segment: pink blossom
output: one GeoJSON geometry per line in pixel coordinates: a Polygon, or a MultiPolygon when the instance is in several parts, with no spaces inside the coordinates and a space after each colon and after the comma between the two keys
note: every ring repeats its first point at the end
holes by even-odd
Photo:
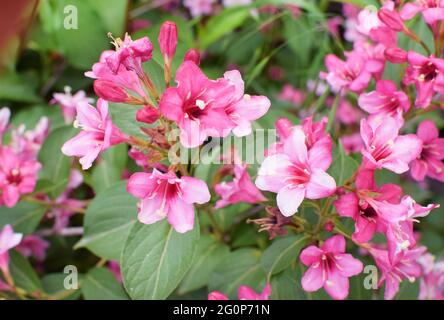
{"type": "Polygon", "coordinates": [[[347,154],[359,152],[362,149],[363,145],[362,139],[358,131],[355,133],[347,135],[342,135],[339,139],[345,150],[347,154]]]}
{"type": "Polygon", "coordinates": [[[367,87],[371,79],[372,75],[370,71],[366,69],[366,58],[360,54],[351,52],[344,61],[332,54],[328,54],[325,59],[325,64],[328,70],[328,73],[321,73],[321,78],[325,79],[332,87],[335,91],[339,91],[341,88],[345,88],[355,92],[361,92],[367,87]]]}
{"type": "Polygon", "coordinates": [[[409,163],[416,158],[420,154],[422,146],[421,140],[415,134],[399,135],[399,129],[400,125],[398,121],[390,117],[386,117],[382,119],[363,119],[361,122],[361,135],[364,142],[364,147],[361,151],[370,168],[384,168],[399,174],[403,173],[409,170],[409,163]]]}
{"type": "Polygon", "coordinates": [[[301,262],[309,268],[302,277],[301,281],[303,289],[308,292],[313,292],[319,290],[322,286],[332,298],[341,300],[347,298],[349,291],[349,277],[354,276],[362,272],[363,265],[360,261],[356,259],[350,254],[345,253],[346,245],[344,237],[340,235],[336,235],[326,240],[323,245],[319,248],[313,245],[306,248],[301,252],[300,257],[301,262]]]}
{"type": "Polygon", "coordinates": [[[214,186],[215,191],[222,199],[218,200],[216,204],[215,208],[221,208],[231,204],[233,204],[241,202],[252,203],[252,204],[267,200],[263,194],[259,191],[252,181],[247,169],[247,165],[237,164],[233,165],[234,176],[233,181],[227,182],[222,182],[214,186]]]}
{"type": "Polygon", "coordinates": [[[327,28],[328,30],[333,36],[338,37],[340,36],[340,32],[339,27],[341,26],[343,22],[343,18],[338,16],[335,17],[327,19],[327,28]]]}
{"type": "Polygon", "coordinates": [[[336,116],[336,117],[339,122],[344,124],[347,125],[351,125],[358,122],[362,117],[362,111],[357,108],[353,107],[353,105],[347,100],[344,99],[340,101],[337,111],[336,116]]]}
{"type": "Polygon", "coordinates": [[[13,207],[19,201],[20,195],[31,193],[35,188],[37,177],[37,173],[41,167],[40,163],[39,163],[34,160],[25,160],[20,158],[16,153],[6,146],[2,146],[0,149],[0,185],[1,195],[0,204],[4,204],[8,207],[13,207]]]}
{"type": "Polygon", "coordinates": [[[266,157],[260,168],[256,182],[259,189],[277,193],[277,203],[279,208],[283,215],[290,216],[297,212],[300,205],[304,198],[313,199],[318,199],[327,197],[334,193],[336,189],[336,184],[333,178],[325,172],[331,164],[331,146],[322,139],[317,141],[309,148],[310,143],[306,143],[306,139],[311,136],[305,134],[302,127],[298,126],[293,129],[291,134],[284,143],[282,153],[277,153],[270,156],[266,157]]]}
{"type": "Polygon", "coordinates": [[[282,89],[278,96],[278,99],[284,101],[289,102],[297,106],[301,105],[303,102],[305,98],[305,94],[303,91],[296,89],[291,85],[289,84],[285,84],[282,89]]]}
{"type": "Polygon", "coordinates": [[[403,254],[401,258],[394,263],[390,263],[388,252],[384,250],[373,248],[369,250],[382,274],[382,276],[379,281],[379,287],[385,282],[385,288],[384,297],[387,301],[393,299],[399,290],[399,284],[403,279],[407,279],[411,282],[415,281],[415,278],[421,276],[422,271],[418,259],[422,256],[426,249],[424,247],[420,247],[408,251],[403,254]]]}
{"type": "Polygon", "coordinates": [[[49,243],[38,236],[34,235],[25,236],[17,247],[16,250],[26,257],[34,257],[37,261],[41,262],[45,260],[46,255],[46,251],[49,247],[49,243]]]}
{"type": "MultiPolygon", "coordinates": [[[[238,289],[238,299],[241,300],[268,300],[271,293],[271,288],[270,284],[267,283],[262,292],[260,293],[256,293],[251,287],[244,285],[240,286],[238,289]]],[[[217,291],[214,291],[208,294],[208,300],[228,300],[228,297],[222,293],[217,291]]]]}
{"type": "Polygon", "coordinates": [[[402,120],[402,114],[410,109],[410,104],[408,96],[402,91],[397,91],[397,88],[394,82],[390,80],[379,80],[376,85],[376,90],[359,96],[358,103],[360,107],[372,115],[389,116],[402,120]]]}
{"type": "Polygon", "coordinates": [[[424,300],[426,299],[431,300],[444,300],[444,261],[442,260],[435,261],[435,257],[428,253],[426,253],[419,259],[419,263],[420,263],[423,269],[423,274],[421,278],[420,288],[419,299],[424,300]]]}
{"type": "Polygon", "coordinates": [[[417,0],[412,3],[406,3],[402,8],[400,12],[401,18],[405,20],[409,20],[413,18],[416,14],[421,12],[425,21],[429,24],[432,25],[444,19],[444,0],[417,0]]]}
{"type": "Polygon", "coordinates": [[[174,172],[162,173],[154,168],[152,173],[136,173],[131,176],[128,182],[127,191],[134,196],[141,199],[138,216],[140,222],[147,224],[151,224],[163,219],[167,218],[169,222],[177,232],[184,233],[194,228],[194,203],[202,204],[210,201],[210,194],[207,186],[205,182],[196,178],[190,177],[184,177],[178,178],[174,172]]]}
{"type": "Polygon", "coordinates": [[[119,263],[116,261],[112,260],[108,262],[108,268],[113,274],[118,282],[121,283],[123,282],[122,278],[121,269],[119,263]]]}
{"type": "Polygon", "coordinates": [[[432,100],[434,93],[441,90],[441,89],[444,84],[444,60],[433,56],[427,57],[413,51],[408,51],[407,58],[409,64],[403,81],[407,84],[411,84],[414,83],[417,91],[415,102],[415,105],[420,108],[425,108],[429,106],[432,100]]]}
{"type": "Polygon", "coordinates": [[[4,134],[8,128],[9,124],[10,117],[11,113],[9,108],[5,107],[4,107],[0,109],[0,142],[3,137],[4,134]]]}
{"type": "Polygon", "coordinates": [[[434,179],[444,182],[444,166],[442,162],[444,158],[444,139],[439,137],[439,132],[433,121],[429,120],[425,120],[419,125],[417,133],[418,138],[422,140],[423,144],[422,151],[418,157],[411,162],[411,176],[417,181],[423,181],[426,176],[428,176],[434,179]]]}
{"type": "Polygon", "coordinates": [[[200,63],[201,56],[199,52],[195,49],[189,49],[185,54],[183,62],[188,61],[194,62],[197,65],[201,64],[200,63]]]}
{"type": "Polygon", "coordinates": [[[224,109],[232,102],[232,98],[235,93],[236,88],[224,79],[216,81],[209,80],[197,66],[196,64],[190,61],[186,61],[181,65],[177,71],[176,76],[177,87],[167,89],[162,96],[159,107],[162,114],[168,119],[176,122],[181,131],[180,136],[180,140],[183,145],[188,148],[196,147],[203,143],[208,136],[223,137],[227,136],[235,125],[224,109]]]}
{"type": "Polygon", "coordinates": [[[231,71],[225,72],[224,77],[227,81],[235,87],[235,91],[231,101],[225,108],[225,111],[232,122],[234,123],[233,134],[239,137],[245,136],[250,134],[252,130],[251,126],[251,122],[260,118],[266,114],[271,104],[269,99],[264,96],[252,96],[244,93],[244,83],[240,73],[236,69],[231,71]]]}
{"type": "Polygon", "coordinates": [[[22,234],[14,233],[12,228],[8,223],[0,232],[0,270],[5,274],[9,274],[9,255],[8,251],[17,246],[21,242],[22,238],[22,234]]]}
{"type": "Polygon", "coordinates": [[[125,138],[118,128],[114,126],[108,113],[108,104],[104,99],[99,99],[97,103],[97,109],[90,105],[80,105],[77,111],[77,119],[75,125],[83,130],[73,138],[67,141],[62,147],[62,152],[66,155],[80,157],[80,163],[84,171],[90,168],[94,160],[98,157],[99,153],[105,150],[111,146],[122,142],[125,138]]]}
{"type": "Polygon", "coordinates": [[[79,104],[87,105],[88,103],[92,103],[92,99],[88,98],[83,90],[81,90],[72,95],[70,86],[65,86],[64,93],[54,93],[51,102],[53,104],[59,104],[61,108],[64,117],[65,123],[69,124],[73,122],[76,116],[76,109],[79,104]]]}
{"type": "Polygon", "coordinates": [[[165,21],[162,25],[159,34],[158,40],[161,52],[163,56],[166,63],[170,65],[175,53],[178,40],[177,27],[175,23],[171,21],[165,21]]]}
{"type": "Polygon", "coordinates": [[[190,12],[193,17],[199,17],[203,15],[209,15],[211,14],[213,9],[212,6],[215,1],[216,0],[184,0],[184,6],[188,8],[190,12]]]}
{"type": "Polygon", "coordinates": [[[46,117],[42,117],[36,125],[33,130],[27,130],[24,124],[19,125],[16,129],[12,130],[11,135],[11,146],[13,150],[21,159],[26,160],[36,160],[38,153],[46,138],[48,134],[49,130],[49,119],[46,117]]]}
{"type": "Polygon", "coordinates": [[[375,232],[388,222],[397,219],[403,215],[406,211],[405,207],[399,205],[402,190],[399,186],[392,184],[386,184],[380,187],[376,186],[373,171],[362,167],[357,171],[356,182],[356,188],[355,192],[342,193],[334,203],[339,216],[350,217],[355,221],[355,230],[352,236],[353,240],[359,243],[364,243],[371,240],[375,232]]]}
{"type": "Polygon", "coordinates": [[[345,54],[348,58],[351,55],[356,55],[365,61],[365,70],[371,73],[371,74],[376,80],[380,79],[384,71],[386,58],[385,60],[384,52],[386,48],[384,44],[372,44],[366,41],[356,41],[354,44],[353,51],[345,54]]]}
{"type": "Polygon", "coordinates": [[[111,93],[104,94],[107,89],[107,84],[109,84],[108,90],[110,90],[115,93],[120,92],[119,95],[122,96],[122,90],[126,92],[128,101],[128,96],[133,97],[130,99],[135,100],[147,101],[147,97],[140,80],[136,72],[127,70],[123,65],[119,65],[117,71],[112,70],[106,61],[115,54],[112,50],[102,51],[99,62],[98,62],[93,65],[92,70],[85,73],[87,77],[100,80],[100,84],[94,88],[99,89],[95,93],[105,100],[110,98],[111,93]],[[117,86],[121,89],[117,91],[117,86]]]}
{"type": "Polygon", "coordinates": [[[242,6],[246,5],[251,4],[252,0],[223,0],[223,5],[228,8],[229,7],[238,6],[242,6]]]}

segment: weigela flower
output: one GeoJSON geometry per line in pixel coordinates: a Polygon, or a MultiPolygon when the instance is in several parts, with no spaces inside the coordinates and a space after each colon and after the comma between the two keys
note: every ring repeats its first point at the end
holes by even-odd
{"type": "Polygon", "coordinates": [[[444,20],[444,0],[415,0],[417,1],[405,3],[400,12],[401,18],[405,20],[409,20],[413,18],[416,14],[421,12],[424,19],[428,24],[433,25],[438,22],[444,20]]]}
{"type": "Polygon", "coordinates": [[[415,134],[399,135],[400,122],[390,117],[386,117],[379,119],[373,118],[368,120],[364,119],[361,122],[361,136],[364,142],[364,147],[361,151],[369,168],[384,168],[399,174],[403,173],[409,170],[409,163],[416,158],[417,158],[421,151],[422,145],[421,141],[415,134]]]}
{"type": "Polygon", "coordinates": [[[289,102],[297,106],[301,105],[303,102],[305,98],[305,94],[303,91],[296,89],[291,85],[289,84],[285,84],[282,89],[278,96],[278,99],[284,101],[289,102]]]}
{"type": "Polygon", "coordinates": [[[0,109],[0,142],[2,139],[4,134],[7,130],[9,125],[9,122],[11,113],[9,108],[5,107],[4,107],[0,109]]]}
{"type": "Polygon", "coordinates": [[[256,184],[259,189],[277,193],[277,203],[279,208],[283,215],[290,216],[297,212],[300,205],[304,198],[313,199],[318,199],[327,197],[334,193],[336,189],[336,184],[333,178],[325,172],[331,164],[331,157],[328,156],[331,152],[323,140],[316,141],[309,150],[306,143],[306,135],[301,127],[298,126],[293,129],[291,134],[284,143],[283,149],[283,153],[279,153],[266,157],[259,170],[256,184]]]}
{"type": "Polygon", "coordinates": [[[99,99],[97,103],[97,109],[90,105],[80,105],[77,110],[77,117],[74,125],[83,130],[73,138],[67,141],[62,147],[62,152],[66,155],[80,157],[80,163],[85,171],[91,167],[93,162],[101,152],[113,145],[117,144],[125,140],[125,136],[117,127],[113,125],[110,117],[108,113],[108,104],[104,99],[99,99]]]}
{"type": "Polygon", "coordinates": [[[279,209],[275,207],[268,206],[264,208],[267,213],[267,216],[263,218],[253,219],[248,219],[246,223],[252,223],[256,224],[260,226],[259,232],[265,231],[268,232],[270,241],[277,236],[287,234],[287,230],[284,227],[287,225],[292,225],[292,218],[283,216],[279,209]]]}
{"type": "Polygon", "coordinates": [[[10,145],[12,149],[21,159],[26,160],[36,160],[39,151],[41,147],[49,132],[49,119],[46,117],[42,117],[36,125],[33,130],[27,130],[24,124],[20,125],[11,132],[11,141],[10,145]]]}
{"type": "MultiPolygon", "coordinates": [[[[257,293],[251,288],[249,286],[243,285],[238,288],[238,300],[268,300],[271,293],[271,288],[270,284],[267,284],[261,293],[257,293]]],[[[227,296],[222,293],[217,291],[214,291],[208,294],[208,300],[230,300],[227,296]]]]}
{"type": "Polygon", "coordinates": [[[188,8],[190,12],[193,17],[199,17],[203,15],[209,15],[211,14],[213,9],[212,6],[214,2],[215,4],[215,0],[184,0],[184,6],[188,8]]]}
{"type": "Polygon", "coordinates": [[[444,158],[444,139],[439,137],[439,132],[433,121],[429,120],[425,120],[418,126],[417,137],[422,140],[423,147],[420,155],[411,162],[411,176],[417,181],[423,181],[426,176],[428,176],[434,179],[444,182],[444,165],[442,161],[444,158]]]}
{"type": "Polygon", "coordinates": [[[222,199],[218,200],[216,204],[215,208],[221,208],[231,204],[242,202],[250,203],[252,204],[260,202],[267,200],[263,194],[259,191],[252,181],[250,176],[248,172],[247,165],[243,164],[233,164],[233,172],[234,176],[232,181],[228,182],[224,181],[215,185],[214,189],[217,195],[219,195],[222,199]]]}
{"type": "Polygon", "coordinates": [[[360,107],[371,115],[388,116],[396,118],[402,122],[402,114],[410,109],[410,104],[408,96],[402,91],[397,91],[397,88],[394,82],[390,80],[379,80],[376,85],[376,90],[368,93],[362,94],[359,96],[358,103],[360,107]]]}
{"type": "Polygon", "coordinates": [[[410,84],[414,83],[417,91],[415,102],[415,105],[420,108],[425,108],[429,106],[435,93],[441,91],[444,84],[444,60],[433,56],[427,57],[413,51],[409,51],[407,55],[409,66],[407,69],[406,74],[403,80],[405,84],[410,84]]]}
{"type": "Polygon", "coordinates": [[[423,274],[421,278],[420,287],[419,299],[424,300],[444,300],[444,261],[442,260],[435,261],[435,257],[428,253],[426,253],[419,259],[419,263],[420,263],[423,269],[423,274]]]}
{"type": "Polygon", "coordinates": [[[4,205],[8,207],[13,207],[19,201],[20,195],[33,192],[36,184],[37,174],[42,165],[34,160],[26,160],[22,159],[12,150],[8,147],[2,145],[0,148],[0,187],[1,193],[0,204],[4,205]]]}
{"type": "Polygon", "coordinates": [[[13,228],[9,225],[4,226],[0,233],[0,270],[5,274],[9,274],[9,255],[8,251],[13,248],[17,246],[22,240],[22,234],[14,233],[13,228]]]}
{"type": "Polygon", "coordinates": [[[65,86],[64,93],[54,93],[51,102],[53,104],[57,104],[61,107],[65,123],[70,124],[75,120],[77,106],[81,104],[86,105],[93,102],[92,99],[88,98],[83,90],[77,91],[73,96],[72,90],[69,86],[65,86]]]}
{"type": "Polygon", "coordinates": [[[193,204],[195,203],[202,204],[208,202],[211,197],[207,186],[205,182],[199,179],[191,177],[184,177],[178,178],[175,173],[171,172],[163,173],[155,169],[150,173],[136,173],[131,176],[128,182],[127,191],[134,196],[141,199],[139,207],[138,220],[145,224],[151,224],[166,218],[176,231],[180,233],[184,233],[194,228],[194,218],[195,214],[193,204]]]}
{"type": "Polygon", "coordinates": [[[313,245],[306,248],[301,252],[300,257],[301,262],[309,268],[302,277],[301,282],[303,289],[308,292],[313,292],[319,290],[322,286],[330,296],[335,299],[344,299],[348,296],[349,290],[349,277],[354,276],[362,272],[363,268],[363,263],[356,259],[350,254],[345,253],[346,245],[344,237],[340,235],[336,235],[326,240],[323,245],[319,248],[313,245]]]}
{"type": "Polygon", "coordinates": [[[384,298],[387,300],[392,300],[399,290],[399,284],[403,279],[407,279],[411,282],[415,281],[415,278],[420,277],[422,273],[421,265],[419,264],[418,259],[423,255],[426,250],[425,246],[407,251],[401,255],[403,256],[394,263],[390,262],[388,251],[375,248],[369,250],[382,274],[381,278],[379,280],[379,287],[385,282],[385,287],[384,298]]]}
{"type": "Polygon", "coordinates": [[[35,235],[29,235],[24,237],[20,243],[16,248],[16,250],[26,257],[34,257],[37,261],[41,262],[45,260],[46,255],[46,251],[49,247],[49,243],[40,237],[35,235]]]}

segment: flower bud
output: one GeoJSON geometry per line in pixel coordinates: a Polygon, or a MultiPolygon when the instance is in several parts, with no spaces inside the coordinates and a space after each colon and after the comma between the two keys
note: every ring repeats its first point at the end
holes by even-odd
{"type": "Polygon", "coordinates": [[[389,10],[385,8],[383,8],[378,11],[378,18],[385,24],[390,28],[395,31],[401,31],[405,30],[405,26],[403,21],[397,12],[393,10],[389,10]]]}
{"type": "Polygon", "coordinates": [[[198,65],[200,64],[200,53],[195,49],[189,49],[186,53],[184,59],[184,61],[191,61],[198,65]]]}
{"type": "Polygon", "coordinates": [[[137,121],[146,123],[151,124],[155,122],[159,119],[160,115],[159,110],[155,108],[150,105],[146,105],[144,108],[137,110],[136,115],[136,119],[137,121]]]}
{"type": "Polygon", "coordinates": [[[118,85],[113,82],[105,80],[94,80],[94,90],[97,95],[105,100],[112,102],[123,102],[125,103],[132,99],[125,90],[124,88],[118,85]]]}
{"type": "Polygon", "coordinates": [[[282,117],[276,121],[275,125],[277,132],[278,136],[282,138],[286,138],[289,134],[290,133],[293,126],[294,126],[289,119],[282,117]]]}
{"type": "Polygon", "coordinates": [[[386,49],[385,48],[384,54],[385,58],[389,61],[393,63],[403,63],[407,61],[407,52],[404,50],[400,48],[396,47],[390,47],[386,49]]]}
{"type": "Polygon", "coordinates": [[[165,61],[171,61],[176,51],[177,44],[178,40],[177,27],[175,23],[171,21],[167,21],[162,24],[159,35],[158,40],[160,46],[160,50],[164,57],[165,61]]]}

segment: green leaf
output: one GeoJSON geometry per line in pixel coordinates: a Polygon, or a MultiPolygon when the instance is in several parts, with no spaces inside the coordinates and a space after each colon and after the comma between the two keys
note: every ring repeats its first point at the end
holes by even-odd
{"type": "Polygon", "coordinates": [[[96,193],[100,192],[108,188],[122,179],[122,173],[126,166],[128,158],[128,152],[126,144],[120,144],[112,147],[101,153],[101,158],[97,165],[93,168],[91,177],[92,181],[92,185],[96,193]]]}
{"type": "Polygon", "coordinates": [[[194,290],[198,289],[207,285],[212,274],[216,268],[229,253],[229,247],[218,242],[210,236],[206,235],[200,238],[197,249],[196,255],[191,268],[183,280],[179,288],[178,293],[181,295],[194,290]]]}
{"type": "Polygon", "coordinates": [[[17,232],[25,234],[29,234],[33,233],[39,224],[47,209],[46,207],[38,204],[29,203],[24,201],[21,201],[11,208],[3,207],[5,206],[0,207],[0,227],[10,224],[16,233],[17,232]]]}
{"type": "Polygon", "coordinates": [[[332,164],[328,171],[333,178],[335,179],[337,186],[343,185],[346,180],[352,177],[360,165],[351,157],[347,155],[341,143],[339,145],[335,146],[333,150],[333,159],[332,164]]]}
{"type": "Polygon", "coordinates": [[[277,239],[265,250],[261,258],[261,262],[262,266],[267,273],[268,280],[272,275],[276,274],[282,271],[288,267],[292,262],[298,258],[300,251],[304,245],[307,238],[301,235],[296,235],[277,239]]]}
{"type": "Polygon", "coordinates": [[[257,250],[249,248],[244,248],[231,252],[230,255],[221,262],[210,280],[209,286],[209,290],[212,291],[216,290],[222,292],[227,295],[232,299],[237,298],[237,290],[242,285],[248,285],[257,291],[261,291],[265,282],[265,274],[260,264],[260,252],[257,250]]]}
{"type": "Polygon", "coordinates": [[[16,286],[29,292],[34,293],[42,292],[43,288],[40,280],[37,274],[27,259],[15,251],[14,250],[9,252],[10,256],[10,262],[9,264],[10,272],[16,286]]]}
{"type": "Polygon", "coordinates": [[[95,0],[90,2],[91,6],[95,9],[95,11],[100,18],[103,26],[106,31],[113,33],[117,37],[123,36],[125,29],[125,25],[126,21],[129,2],[128,0],[113,0],[111,4],[109,0],[95,0]]]}
{"type": "Polygon", "coordinates": [[[146,135],[141,132],[140,127],[147,127],[146,125],[140,122],[135,121],[136,117],[136,113],[139,107],[132,105],[120,104],[109,103],[109,111],[113,122],[120,130],[126,134],[140,137],[146,139],[146,135]]]}
{"type": "Polygon", "coordinates": [[[43,288],[46,293],[53,297],[57,297],[58,299],[69,300],[77,300],[80,296],[82,290],[74,290],[76,289],[66,290],[64,287],[64,281],[67,275],[63,273],[52,273],[44,276],[41,281],[42,281],[43,288]]]}
{"type": "Polygon", "coordinates": [[[283,272],[279,274],[274,276],[271,280],[271,288],[272,286],[271,298],[274,300],[305,300],[310,298],[303,289],[301,285],[301,271],[301,265],[299,264],[292,268],[288,268],[283,272]]]}
{"type": "Polygon", "coordinates": [[[199,36],[201,49],[205,49],[225,35],[228,34],[238,27],[249,17],[250,13],[250,8],[246,7],[234,7],[223,10],[220,14],[210,17],[205,27],[205,28],[199,30],[199,36]]]}
{"type": "Polygon", "coordinates": [[[119,284],[112,272],[105,268],[93,268],[87,273],[83,279],[81,286],[82,293],[86,300],[127,300],[129,299],[126,293],[121,284],[119,284]]]}
{"type": "Polygon", "coordinates": [[[5,100],[17,102],[34,103],[38,102],[42,99],[34,93],[34,89],[29,85],[29,83],[22,79],[19,75],[15,74],[10,74],[6,75],[2,75],[0,78],[0,100],[5,100]]]}
{"type": "Polygon", "coordinates": [[[106,259],[115,260],[119,260],[125,241],[129,233],[137,218],[137,199],[126,192],[126,182],[121,182],[99,193],[90,204],[85,215],[84,228],[85,228],[83,237],[75,246],[75,248],[86,247],[97,255],[106,259]]]}
{"type": "Polygon", "coordinates": [[[198,224],[196,223],[193,230],[183,234],[177,233],[166,220],[149,225],[145,225],[140,223],[136,223],[131,231],[125,244],[121,259],[121,265],[125,288],[129,294],[133,299],[166,299],[178,285],[192,265],[194,255],[196,251],[200,233],[198,224]]]}
{"type": "Polygon", "coordinates": [[[39,160],[43,167],[40,173],[40,177],[61,186],[49,194],[52,198],[56,198],[65,188],[68,182],[71,171],[71,167],[72,159],[64,155],[61,151],[61,149],[64,143],[74,136],[77,131],[73,126],[63,126],[51,132],[45,141],[38,155],[39,160]]]}

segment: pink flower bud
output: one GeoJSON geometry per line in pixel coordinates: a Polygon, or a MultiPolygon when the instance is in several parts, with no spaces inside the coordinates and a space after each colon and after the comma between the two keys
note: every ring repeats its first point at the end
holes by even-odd
{"type": "Polygon", "coordinates": [[[403,31],[405,28],[404,22],[396,11],[383,8],[378,11],[378,16],[380,20],[390,28],[395,31],[403,31]]]}
{"type": "Polygon", "coordinates": [[[184,59],[184,61],[191,61],[198,65],[200,64],[200,53],[195,49],[189,49],[186,53],[184,59]]]}
{"type": "Polygon", "coordinates": [[[167,21],[162,24],[159,35],[158,40],[160,46],[160,50],[166,60],[171,61],[176,51],[177,44],[178,40],[177,27],[175,23],[171,21],[167,21]]]}
{"type": "Polygon", "coordinates": [[[329,220],[324,226],[324,230],[328,232],[332,232],[334,230],[335,226],[334,222],[331,220],[329,220]]]}
{"type": "Polygon", "coordinates": [[[160,114],[158,109],[155,108],[150,105],[146,105],[144,108],[137,110],[136,116],[136,120],[140,122],[151,124],[155,122],[159,119],[160,114]]]}
{"type": "Polygon", "coordinates": [[[407,52],[400,48],[396,47],[390,47],[386,49],[385,48],[384,54],[385,58],[389,61],[393,63],[403,63],[407,61],[407,52]]]}
{"type": "Polygon", "coordinates": [[[94,83],[94,90],[97,95],[105,100],[112,102],[127,102],[130,98],[124,88],[118,85],[113,82],[105,80],[95,80],[94,83]]]}

